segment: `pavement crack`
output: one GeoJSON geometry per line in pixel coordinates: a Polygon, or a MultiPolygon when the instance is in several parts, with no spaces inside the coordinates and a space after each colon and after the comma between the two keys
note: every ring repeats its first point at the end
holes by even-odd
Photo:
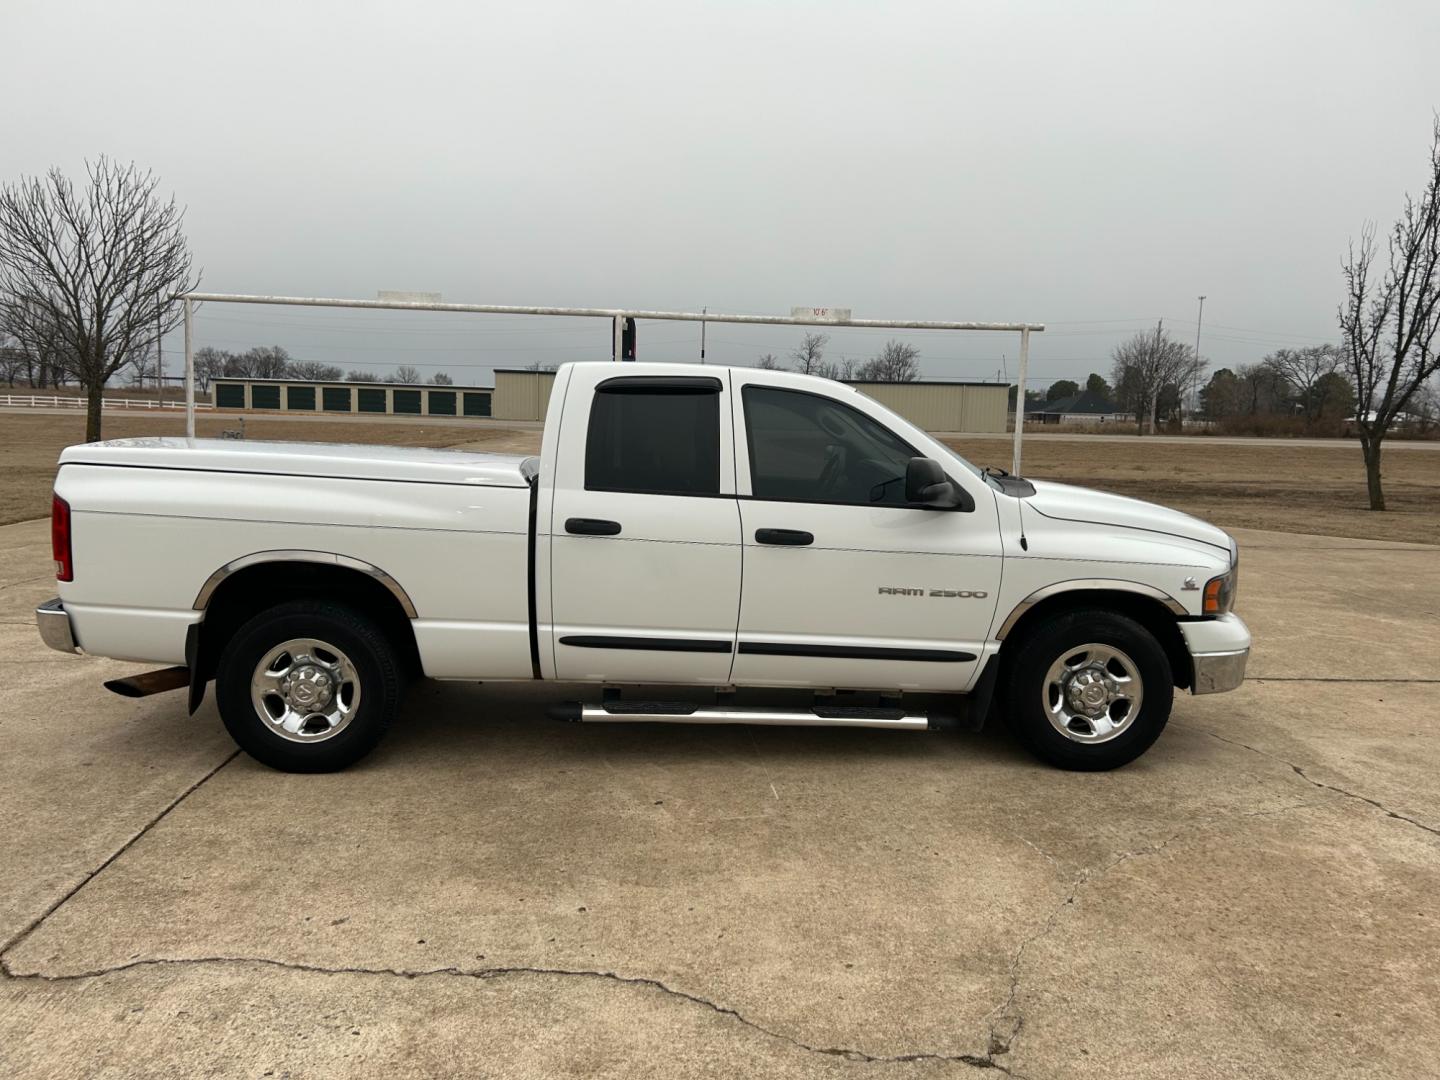
{"type": "Polygon", "coordinates": [[[1072,878],[1066,895],[1052,910],[1042,925],[1034,932],[1021,940],[1011,955],[1009,965],[1009,987],[1006,999],[988,1014],[991,1021],[988,1050],[991,1057],[1009,1053],[1025,1024],[1025,1015],[1015,1009],[1022,983],[1021,966],[1026,950],[1052,932],[1063,914],[1075,905],[1082,889],[1101,880],[1116,868],[1127,861],[1156,854],[1183,836],[1233,817],[1257,817],[1285,813],[1309,807],[1309,803],[1301,802],[1270,808],[1217,815],[1191,821],[1168,837],[1155,843],[1122,852],[1098,867],[1083,867],[1072,878]],[[1008,1030],[1004,1030],[1004,1022],[1009,1020],[1008,1030]]]}
{"type": "Polygon", "coordinates": [[[452,966],[417,970],[399,968],[314,965],[262,957],[212,956],[185,958],[147,958],[79,972],[56,974],[14,972],[5,958],[0,955],[0,972],[5,980],[56,983],[82,982],[132,970],[152,967],[257,966],[310,974],[370,976],[407,979],[452,978],[482,980],[528,976],[588,979],[652,990],[720,1015],[766,1037],[786,1043],[805,1052],[862,1063],[890,1064],[930,1062],[956,1064],[1017,1075],[993,1058],[1009,1048],[996,1051],[994,1041],[986,1054],[948,1054],[931,1051],[917,1051],[894,1054],[874,1054],[852,1047],[816,1045],[756,1022],[734,1008],[704,996],[675,988],[653,977],[623,975],[613,971],[529,966],[501,966],[471,969],[452,966]]]}
{"type": "Polygon", "coordinates": [[[0,591],[4,591],[19,586],[52,579],[54,575],[48,574],[20,579],[0,585],[0,591]]]}
{"type": "Polygon", "coordinates": [[[1164,840],[1144,848],[1126,851],[1099,867],[1084,867],[1072,878],[1066,895],[1036,931],[1021,940],[1011,955],[1008,967],[1009,986],[1006,998],[990,1014],[992,1021],[989,1034],[988,1051],[991,1056],[1009,1053],[1013,1043],[1024,1027],[1025,1019],[1024,1014],[1014,1011],[1022,980],[1020,972],[1024,955],[1027,949],[1050,934],[1063,913],[1074,905],[1081,889],[1091,882],[1099,880],[1120,864],[1131,859],[1159,852],[1186,830],[1182,830],[1164,840]],[[1009,1030],[1003,1030],[1002,1024],[1009,1020],[1009,1030]]]}
{"type": "Polygon", "coordinates": [[[124,854],[191,795],[242,753],[237,748],[173,799],[97,866],[84,875],[78,882],[47,907],[41,914],[0,946],[0,972],[7,976],[11,975],[5,955],[26,939],[62,906],[76,895],[97,876],[124,854]]]}
{"type": "Polygon", "coordinates": [[[1278,755],[1198,727],[1202,733],[1217,740],[1246,750],[1286,766],[1296,775],[1309,784],[1317,788],[1333,792],[1377,809],[1389,817],[1411,825],[1433,835],[1440,836],[1440,828],[1426,824],[1416,819],[1392,810],[1377,800],[1313,778],[1300,766],[1278,755]]]}

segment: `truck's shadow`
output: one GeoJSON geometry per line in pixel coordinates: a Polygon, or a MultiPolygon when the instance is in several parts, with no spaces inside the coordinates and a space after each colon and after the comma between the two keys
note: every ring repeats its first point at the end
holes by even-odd
{"type": "Polygon", "coordinates": [[[910,732],[855,728],[643,723],[589,724],[559,721],[547,716],[546,707],[557,700],[594,696],[594,689],[550,683],[481,685],[423,680],[411,685],[403,711],[373,759],[376,766],[393,766],[408,758],[442,758],[497,754],[518,762],[529,757],[593,762],[601,753],[612,766],[632,761],[677,764],[685,760],[734,760],[738,754],[778,764],[790,759],[809,763],[857,764],[868,760],[933,760],[938,756],[1040,768],[997,723],[980,732],[910,732]]]}

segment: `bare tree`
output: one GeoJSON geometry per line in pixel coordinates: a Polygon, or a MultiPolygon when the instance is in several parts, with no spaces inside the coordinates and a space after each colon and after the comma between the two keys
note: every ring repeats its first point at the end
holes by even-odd
{"type": "Polygon", "coordinates": [[[817,377],[838,381],[852,379],[855,375],[857,368],[856,361],[843,357],[840,362],[826,361],[822,360],[812,369],[811,374],[817,377]]]}
{"type": "Polygon", "coordinates": [[[1112,353],[1112,378],[1117,396],[1123,408],[1134,410],[1137,422],[1137,434],[1143,435],[1147,418],[1153,433],[1162,400],[1168,398],[1178,402],[1178,389],[1189,385],[1203,370],[1206,364],[1197,358],[1191,347],[1164,333],[1158,324],[1155,333],[1140,333],[1115,348],[1112,353]]]}
{"type": "Polygon", "coordinates": [[[156,357],[152,352],[137,356],[129,363],[129,376],[131,385],[138,388],[142,388],[156,381],[157,370],[156,357]]]}
{"type": "Polygon", "coordinates": [[[397,383],[415,384],[423,381],[423,376],[417,368],[409,365],[401,365],[386,381],[397,383]]]}
{"type": "Polygon", "coordinates": [[[433,385],[450,386],[454,384],[453,378],[448,373],[442,372],[437,372],[432,377],[430,381],[433,385]]]}
{"type": "Polygon", "coordinates": [[[767,353],[758,358],[756,367],[765,370],[777,370],[781,369],[781,364],[772,353],[767,353]]]}
{"type": "Polygon", "coordinates": [[[340,367],[313,361],[299,361],[290,363],[287,375],[291,378],[319,382],[332,382],[341,380],[344,372],[340,367]]]}
{"type": "Polygon", "coordinates": [[[1297,349],[1280,349],[1266,357],[1263,363],[1288,385],[1297,401],[1301,404],[1307,422],[1313,419],[1320,402],[1317,396],[1317,387],[1325,376],[1336,372],[1342,362],[1342,353],[1338,347],[1327,344],[1297,349]]]}
{"type": "Polygon", "coordinates": [[[4,332],[0,330],[0,379],[4,380],[8,386],[13,388],[17,379],[29,361],[24,351],[15,340],[8,337],[4,332]]]}
{"type": "MultiPolygon", "coordinates": [[[[1440,380],[1432,379],[1417,391],[1413,397],[1409,412],[1412,419],[1414,432],[1419,436],[1427,437],[1440,428],[1440,380]]],[[[0,370],[3,370],[3,359],[0,359],[0,370]]]]}
{"type": "Polygon", "coordinates": [[[350,382],[364,382],[375,381],[373,374],[366,372],[353,369],[345,373],[345,381],[350,382]]]}
{"type": "Polygon", "coordinates": [[[829,340],[828,334],[806,333],[801,344],[790,355],[794,363],[794,370],[803,374],[818,374],[817,370],[823,362],[824,349],[829,340]]]}
{"type": "Polygon", "coordinates": [[[207,346],[196,350],[194,357],[194,368],[197,387],[202,392],[207,392],[213,379],[225,376],[228,362],[232,359],[232,354],[216,348],[207,346]]]}
{"type": "Polygon", "coordinates": [[[1440,119],[1433,122],[1428,178],[1419,200],[1407,195],[1400,217],[1389,232],[1386,267],[1381,271],[1374,266],[1377,253],[1374,227],[1365,227],[1358,245],[1352,244],[1342,266],[1347,296],[1338,311],[1346,366],[1357,395],[1356,429],[1364,455],[1370,510],[1385,511],[1380,457],[1384,439],[1412,399],[1440,368],[1434,340],[1440,325],[1440,119]]]}
{"type": "Polygon", "coordinates": [[[181,310],[171,297],[198,286],[182,227],[184,214],[173,199],[162,202],[154,174],[101,157],[87,166],[89,189],[82,193],[56,168],[43,177],[25,178],[0,188],[0,304],[7,326],[27,325],[38,319],[53,328],[59,344],[59,365],[74,375],[87,390],[86,441],[100,439],[102,388],[117,371],[154,347],[158,336],[180,324],[181,310]]]}
{"type": "Polygon", "coordinates": [[[919,349],[911,344],[890,340],[877,355],[860,366],[855,377],[865,381],[888,382],[913,382],[919,378],[919,349]]]}
{"type": "MultiPolygon", "coordinates": [[[[233,373],[245,377],[263,379],[282,379],[290,376],[293,363],[291,356],[283,347],[277,346],[253,347],[235,359],[236,365],[244,370],[233,373]]],[[[233,374],[228,369],[226,374],[233,374]]]]}
{"type": "Polygon", "coordinates": [[[26,380],[33,389],[61,385],[64,379],[60,362],[64,346],[59,329],[50,311],[46,308],[25,300],[6,303],[4,294],[0,292],[0,323],[17,342],[24,356],[26,380]]]}

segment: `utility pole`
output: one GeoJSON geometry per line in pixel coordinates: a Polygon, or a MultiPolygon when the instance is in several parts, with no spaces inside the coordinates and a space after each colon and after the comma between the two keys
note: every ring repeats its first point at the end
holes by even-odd
{"type": "MultiPolygon", "coordinates": [[[[1149,413],[1150,429],[1152,435],[1156,433],[1156,427],[1158,408],[1158,397],[1160,390],[1159,385],[1153,385],[1150,389],[1150,399],[1147,405],[1149,413]]],[[[1152,374],[1159,361],[1163,333],[1163,317],[1157,321],[1157,329],[1152,362],[1152,374]]]]}
{"type": "Polygon", "coordinates": [[[156,374],[158,397],[161,409],[163,408],[164,400],[163,346],[163,337],[161,327],[161,315],[157,310],[157,339],[156,343],[157,355],[157,370],[156,374]]]}
{"type": "MultiPolygon", "coordinates": [[[[700,363],[705,365],[706,359],[706,321],[702,318],[700,326],[701,327],[700,342],[700,363]]],[[[702,307],[702,316],[708,314],[708,307],[702,307]]]]}
{"type": "Polygon", "coordinates": [[[1200,351],[1201,325],[1203,318],[1203,305],[1207,296],[1201,294],[1198,298],[1199,309],[1197,316],[1197,324],[1195,350],[1196,367],[1192,375],[1192,396],[1195,401],[1195,407],[1198,412],[1198,386],[1200,351]]]}
{"type": "Polygon", "coordinates": [[[1013,440],[1011,475],[1021,476],[1021,451],[1025,410],[1026,387],[1028,372],[1029,328],[1021,329],[1021,335],[1017,379],[1018,383],[1013,440]]]}

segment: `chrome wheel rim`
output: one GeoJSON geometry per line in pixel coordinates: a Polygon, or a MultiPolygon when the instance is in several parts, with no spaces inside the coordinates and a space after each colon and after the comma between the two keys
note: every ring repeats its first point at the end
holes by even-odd
{"type": "Polygon", "coordinates": [[[251,700],[257,715],[271,732],[288,741],[303,743],[321,742],[336,736],[348,726],[360,704],[361,685],[353,664],[343,651],[331,644],[317,639],[290,639],[269,650],[256,665],[251,679],[251,700]]]}
{"type": "Polygon", "coordinates": [[[1042,687],[1043,704],[1052,727],[1065,738],[1082,744],[1098,744],[1117,738],[1134,723],[1143,703],[1143,682],[1134,661],[1122,650],[1106,644],[1090,643],[1067,650],[1049,668],[1042,687]]]}

